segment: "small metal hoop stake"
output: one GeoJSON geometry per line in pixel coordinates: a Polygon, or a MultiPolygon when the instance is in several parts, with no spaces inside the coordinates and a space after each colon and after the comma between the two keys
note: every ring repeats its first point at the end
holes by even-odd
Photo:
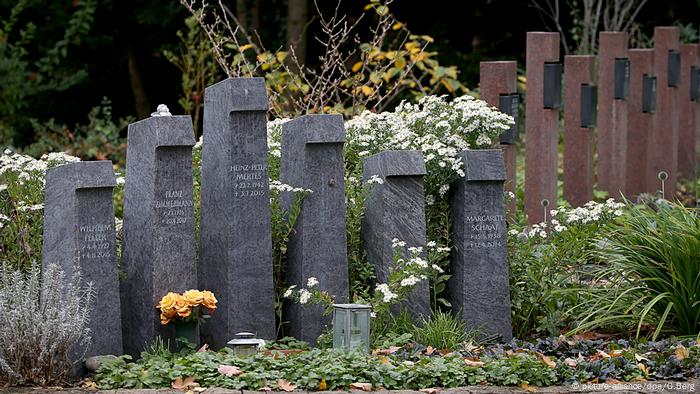
{"type": "Polygon", "coordinates": [[[668,173],[664,171],[662,171],[658,173],[658,178],[661,182],[661,190],[662,198],[665,199],[665,180],[668,179],[668,173]]]}
{"type": "Polygon", "coordinates": [[[543,208],[544,214],[544,223],[547,223],[547,208],[549,204],[549,200],[548,199],[544,199],[540,201],[543,208]]]}

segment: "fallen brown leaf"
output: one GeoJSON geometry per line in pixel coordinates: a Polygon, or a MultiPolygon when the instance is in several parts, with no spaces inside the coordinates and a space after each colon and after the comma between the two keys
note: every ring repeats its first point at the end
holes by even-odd
{"type": "Polygon", "coordinates": [[[639,362],[644,361],[648,361],[650,360],[642,355],[640,355],[635,353],[635,360],[639,362]]]}
{"type": "Polygon", "coordinates": [[[637,365],[639,369],[643,371],[645,376],[646,377],[647,377],[649,373],[649,369],[646,365],[642,363],[638,363],[637,365]]]}
{"type": "Polygon", "coordinates": [[[97,390],[98,388],[96,382],[92,381],[94,380],[86,379],[81,386],[83,388],[88,389],[92,389],[97,390]]]}
{"type": "Polygon", "coordinates": [[[468,352],[473,352],[479,350],[479,346],[474,345],[471,341],[464,345],[464,350],[468,352]]]}
{"type": "Polygon", "coordinates": [[[371,391],[372,389],[372,384],[370,383],[352,383],[348,386],[350,386],[350,388],[359,390],[364,391],[371,391]]]}
{"type": "Polygon", "coordinates": [[[279,379],[277,382],[277,386],[281,389],[286,392],[291,392],[295,390],[296,387],[297,386],[283,379],[279,379]]]}
{"type": "Polygon", "coordinates": [[[378,357],[381,363],[385,365],[389,364],[389,360],[387,356],[380,356],[378,357]]]}
{"type": "Polygon", "coordinates": [[[608,384],[621,384],[624,382],[614,379],[606,379],[605,383],[608,384]]]}
{"type": "Polygon", "coordinates": [[[322,378],[320,382],[319,383],[319,390],[327,390],[327,383],[325,379],[326,378],[322,378]]]}
{"type": "Polygon", "coordinates": [[[176,378],[172,383],[171,386],[173,389],[186,391],[190,389],[191,388],[198,386],[193,375],[184,379],[181,377],[176,378]]]}
{"type": "Polygon", "coordinates": [[[556,368],[556,362],[552,361],[550,357],[547,356],[542,353],[538,352],[536,352],[538,358],[550,368],[556,368]]]}
{"type": "Polygon", "coordinates": [[[218,370],[218,372],[224,375],[229,377],[238,376],[242,374],[244,372],[237,367],[228,365],[219,365],[218,370]]]}
{"type": "Polygon", "coordinates": [[[589,360],[590,362],[595,361],[607,358],[610,358],[611,356],[605,352],[601,350],[597,350],[597,353],[590,357],[589,360]]]}
{"type": "Polygon", "coordinates": [[[197,350],[197,352],[205,352],[209,350],[209,346],[208,344],[204,344],[202,347],[197,350]]]}
{"type": "Polygon", "coordinates": [[[468,358],[464,358],[464,361],[465,365],[473,367],[479,367],[485,365],[485,363],[481,361],[475,361],[468,358]]]}
{"type": "Polygon", "coordinates": [[[680,361],[688,357],[689,357],[689,350],[683,346],[681,345],[675,349],[674,353],[677,359],[680,361]]]}
{"type": "Polygon", "coordinates": [[[578,364],[578,362],[574,359],[570,358],[566,358],[564,361],[564,363],[570,367],[575,368],[578,364]]]}
{"type": "Polygon", "coordinates": [[[525,383],[521,383],[520,382],[519,387],[529,392],[536,392],[536,388],[533,387],[525,383]]]}
{"type": "Polygon", "coordinates": [[[611,357],[619,357],[624,355],[624,350],[620,349],[613,350],[610,354],[611,357]]]}
{"type": "Polygon", "coordinates": [[[271,392],[272,390],[273,389],[267,386],[264,386],[260,388],[259,391],[267,392],[271,392]]]}
{"type": "Polygon", "coordinates": [[[376,349],[374,352],[374,354],[379,355],[386,355],[396,353],[399,349],[400,351],[401,347],[393,346],[391,346],[387,349],[376,349]]]}
{"type": "Polygon", "coordinates": [[[439,390],[436,388],[426,388],[425,389],[421,389],[418,391],[428,394],[436,394],[439,390]]]}
{"type": "Polygon", "coordinates": [[[435,350],[432,346],[428,346],[425,351],[427,355],[431,355],[433,354],[435,350]]]}

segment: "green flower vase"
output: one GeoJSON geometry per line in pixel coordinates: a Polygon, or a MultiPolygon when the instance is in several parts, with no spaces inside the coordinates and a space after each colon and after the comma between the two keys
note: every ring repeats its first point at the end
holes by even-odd
{"type": "Polygon", "coordinates": [[[197,339],[197,322],[180,322],[178,323],[174,323],[175,329],[176,347],[180,350],[184,347],[182,343],[176,340],[179,339],[185,340],[190,343],[196,347],[198,346],[197,339]]]}

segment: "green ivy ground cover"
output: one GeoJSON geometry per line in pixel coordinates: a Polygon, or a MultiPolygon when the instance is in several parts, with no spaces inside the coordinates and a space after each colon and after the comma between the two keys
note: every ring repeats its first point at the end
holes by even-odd
{"type": "Polygon", "coordinates": [[[102,365],[94,377],[98,387],[104,389],[127,388],[168,388],[183,382],[208,387],[256,390],[264,389],[286,390],[291,389],[322,390],[348,389],[359,383],[369,383],[373,389],[422,389],[434,387],[456,387],[479,384],[502,385],[532,385],[537,386],[566,385],[578,382],[607,382],[657,380],[683,380],[700,377],[700,348],[697,341],[664,341],[633,344],[624,340],[609,341],[558,337],[534,342],[514,341],[508,344],[483,347],[465,346],[462,350],[447,353],[420,346],[416,346],[375,351],[373,355],[330,349],[315,349],[287,356],[275,351],[243,359],[235,357],[230,350],[196,352],[187,350],[176,355],[168,352],[145,353],[137,363],[126,356],[102,365]]]}

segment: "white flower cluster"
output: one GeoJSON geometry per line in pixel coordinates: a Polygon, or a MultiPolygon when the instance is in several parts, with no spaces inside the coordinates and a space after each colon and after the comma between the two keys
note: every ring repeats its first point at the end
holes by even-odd
{"type": "Polygon", "coordinates": [[[381,283],[376,286],[375,290],[383,295],[382,301],[385,303],[389,303],[390,302],[398,297],[398,295],[394,293],[390,290],[389,285],[385,283],[381,283]]]}
{"type": "Polygon", "coordinates": [[[509,128],[514,122],[512,117],[501,112],[482,101],[469,96],[458,97],[449,103],[445,97],[433,96],[425,96],[415,104],[403,101],[393,112],[374,113],[367,111],[346,122],[347,137],[346,150],[356,153],[361,157],[387,150],[418,150],[422,152],[428,169],[427,183],[434,186],[426,196],[426,205],[433,205],[437,197],[443,197],[449,190],[449,180],[464,176],[463,164],[459,155],[464,149],[489,148],[501,133],[509,128]],[[432,181],[429,178],[435,173],[444,173],[432,181]]]}
{"type": "Polygon", "coordinates": [[[402,287],[412,286],[420,282],[422,280],[421,279],[413,275],[411,275],[401,280],[400,285],[402,287]]]}
{"type": "Polygon", "coordinates": [[[52,152],[42,155],[41,160],[50,164],[62,164],[74,162],[79,162],[80,158],[72,156],[64,152],[52,152]]]}
{"type": "Polygon", "coordinates": [[[310,299],[311,299],[312,293],[306,289],[301,289],[299,292],[299,302],[302,304],[307,304],[310,299]]]}
{"type": "Polygon", "coordinates": [[[525,240],[539,237],[543,239],[548,237],[548,231],[557,233],[561,233],[567,231],[571,225],[586,225],[596,223],[600,221],[615,218],[623,215],[622,209],[626,204],[617,202],[613,199],[609,199],[603,203],[599,203],[591,200],[582,206],[573,209],[561,208],[555,209],[550,211],[551,217],[549,224],[544,222],[530,226],[521,232],[515,229],[508,230],[508,234],[512,236],[516,236],[521,240],[525,240]]]}
{"type": "Polygon", "coordinates": [[[626,204],[617,202],[612,198],[603,203],[592,201],[587,202],[584,206],[569,210],[564,209],[554,210],[550,212],[553,217],[559,217],[567,224],[587,224],[599,221],[602,218],[620,217],[623,213],[621,209],[626,204]]]}
{"type": "Polygon", "coordinates": [[[403,247],[405,247],[407,242],[401,241],[397,238],[393,238],[395,239],[392,239],[392,248],[403,247]]]}
{"type": "Polygon", "coordinates": [[[384,182],[382,178],[380,176],[376,175],[372,175],[368,181],[365,183],[370,184],[383,184],[384,182]]]}
{"type": "Polygon", "coordinates": [[[41,210],[44,208],[44,204],[41,204],[25,205],[23,201],[22,203],[21,200],[18,204],[17,209],[20,211],[36,211],[41,210]]]}
{"type": "Polygon", "coordinates": [[[307,287],[310,288],[316,287],[319,283],[318,279],[314,277],[309,277],[307,281],[307,287]]]}
{"type": "Polygon", "coordinates": [[[268,147],[270,155],[277,157],[281,157],[281,143],[282,125],[290,120],[289,118],[282,118],[269,121],[267,124],[267,133],[268,147]]]}
{"type": "Polygon", "coordinates": [[[270,180],[269,187],[270,191],[293,192],[303,192],[310,193],[314,192],[310,189],[306,189],[299,187],[294,187],[290,185],[282,183],[277,180],[270,180]]]}
{"type": "Polygon", "coordinates": [[[293,293],[295,288],[296,288],[296,285],[292,285],[287,289],[283,295],[284,298],[288,298],[292,296],[293,293]]]}
{"type": "Polygon", "coordinates": [[[20,154],[13,152],[7,148],[0,157],[0,176],[9,172],[16,173],[18,181],[21,185],[33,178],[39,179],[43,181],[45,173],[48,168],[63,164],[80,161],[80,159],[62,152],[54,152],[45,154],[38,160],[30,156],[20,154]]]}

